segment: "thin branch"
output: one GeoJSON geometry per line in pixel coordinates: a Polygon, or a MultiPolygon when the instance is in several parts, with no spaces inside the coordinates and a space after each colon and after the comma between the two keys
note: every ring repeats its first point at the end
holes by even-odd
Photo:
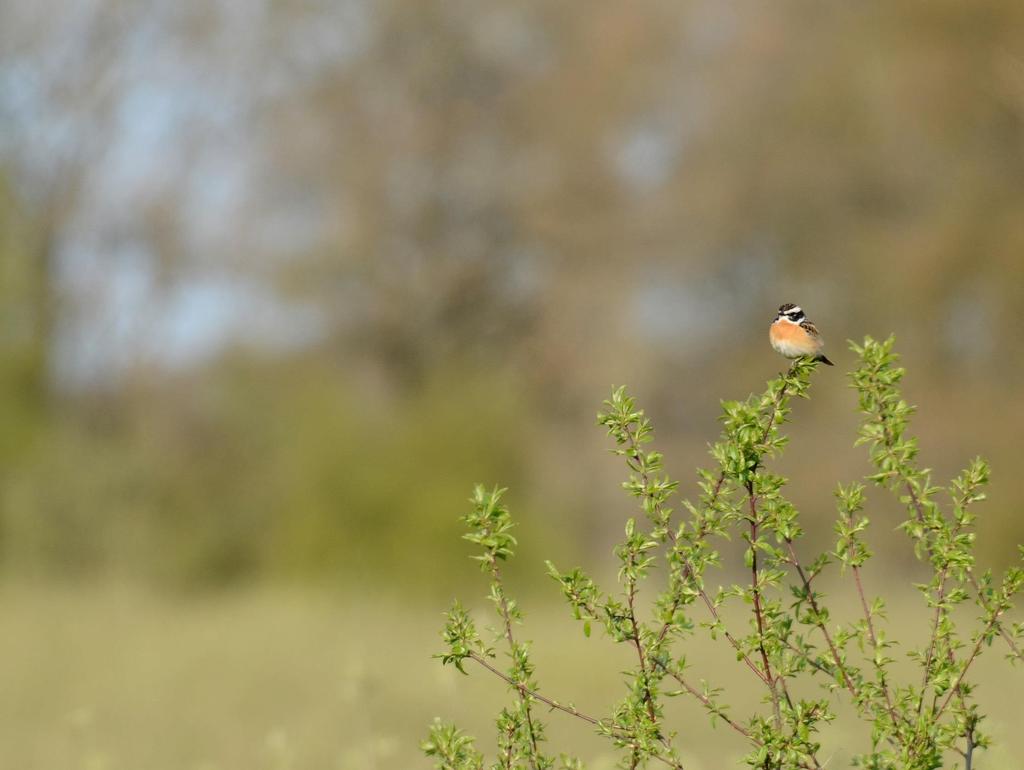
{"type": "Polygon", "coordinates": [[[752,742],[755,746],[763,746],[762,742],[747,729],[733,720],[718,706],[702,692],[689,683],[680,673],[669,669],[659,662],[657,664],[664,672],[678,683],[691,695],[702,703],[708,711],[726,723],[734,730],[752,742]]]}
{"type": "Polygon", "coordinates": [[[796,363],[794,362],[784,377],[782,386],[773,403],[772,409],[760,443],[764,444],[771,432],[778,414],[781,410],[781,405],[787,393],[789,383],[787,377],[792,373],[796,363]]]}
{"type": "Polygon", "coordinates": [[[976,745],[974,739],[974,735],[975,725],[973,721],[970,721],[965,735],[966,743],[966,748],[963,755],[965,760],[965,770],[972,770],[973,757],[973,753],[976,745]]]}
{"type": "MultiPolygon", "coordinates": [[[[663,641],[671,627],[675,612],[683,602],[683,591],[677,591],[667,615],[667,619],[663,624],[657,636],[658,643],[663,641]]],[[[719,476],[708,503],[709,507],[716,505],[725,481],[725,475],[724,470],[719,476]]],[[[690,560],[684,558],[683,569],[683,577],[692,583],[696,584],[695,575],[695,570],[690,560]]],[[[699,526],[696,530],[692,542],[699,543],[708,535],[707,522],[706,518],[701,521],[699,526]]],[[[678,538],[672,529],[668,527],[667,532],[673,552],[677,552],[678,538]]],[[[708,601],[702,587],[697,591],[708,601]]]]}
{"type": "Polygon", "coordinates": [[[886,701],[887,710],[895,728],[899,731],[899,723],[893,703],[886,678],[884,666],[878,660],[880,649],[878,640],[875,630],[871,612],[867,602],[861,579],[859,566],[853,565],[852,570],[861,606],[863,611],[870,640],[874,654],[872,658],[878,680],[879,686],[882,691],[886,701]]]}
{"type": "MultiPolygon", "coordinates": [[[[474,651],[470,651],[469,657],[516,689],[522,694],[542,703],[555,710],[561,711],[596,726],[608,727],[606,722],[582,712],[570,705],[566,705],[545,696],[510,677],[505,673],[491,664],[486,658],[474,651]]],[[[613,733],[614,737],[626,739],[626,735],[613,733]]]]}
{"type": "Polygon", "coordinates": [[[516,726],[516,721],[509,719],[507,728],[505,733],[506,739],[506,746],[503,759],[503,766],[504,770],[513,770],[513,760],[515,759],[514,748],[514,737],[516,726]]]}
{"type": "MultiPolygon", "coordinates": [[[[643,690],[643,697],[650,722],[660,740],[671,755],[674,751],[671,741],[660,733],[655,703],[650,680],[651,673],[648,669],[646,655],[640,632],[640,625],[636,616],[635,603],[637,591],[636,577],[628,577],[627,597],[628,617],[631,624],[632,633],[631,637],[638,659],[643,690]]],[[[650,478],[637,434],[627,426],[625,431],[629,444],[629,451],[637,463],[636,469],[640,476],[642,487],[645,493],[650,487],[650,478]]],[[[662,517],[662,504],[656,501],[654,510],[657,516],[662,517]]],[[[636,567],[635,556],[631,551],[630,556],[630,567],[636,567]]],[[[671,531],[666,522],[666,531],[671,531]]]]}
{"type": "MultiPolygon", "coordinates": [[[[491,553],[489,564],[493,580],[497,588],[497,594],[499,610],[504,622],[505,637],[509,645],[510,654],[515,657],[516,643],[513,635],[511,614],[502,585],[501,575],[495,557],[491,553]]],[[[537,770],[540,755],[537,737],[532,719],[530,700],[523,690],[519,688],[519,696],[526,722],[531,751],[530,762],[534,769],[537,770]]]]}
{"type": "MultiPolygon", "coordinates": [[[[936,598],[936,611],[933,619],[929,645],[925,660],[921,690],[918,698],[917,711],[919,718],[923,709],[924,693],[930,682],[930,670],[938,639],[938,629],[943,613],[943,603],[945,599],[946,578],[950,564],[948,558],[938,576],[938,586],[936,598]]],[[[934,567],[934,547],[928,535],[923,503],[909,478],[902,476],[904,487],[913,510],[915,519],[924,529],[924,543],[930,562],[934,567]]],[[[890,429],[889,421],[884,413],[880,411],[879,420],[882,430],[883,444],[893,460],[898,461],[893,452],[895,439],[890,429]]],[[[954,690],[963,697],[959,678],[954,690]]],[[[953,531],[954,536],[959,530],[962,524],[958,523],[953,531]]],[[[953,657],[951,648],[947,653],[953,657]]]]}
{"type": "MultiPolygon", "coordinates": [[[[1001,636],[1009,647],[1014,657],[1018,659],[1024,660],[1024,654],[1015,642],[1013,638],[1002,623],[997,623],[996,628],[1001,636]]],[[[969,568],[967,573],[971,583],[977,594],[977,598],[983,609],[987,612],[992,612],[991,608],[988,604],[982,592],[980,584],[977,578],[969,568]]]]}
{"type": "MultiPolygon", "coordinates": [[[[643,697],[652,726],[658,732],[658,720],[651,688],[644,647],[640,637],[640,629],[635,610],[636,584],[635,579],[629,579],[627,595],[628,618],[631,624],[632,633],[631,638],[638,658],[643,689],[643,697]]],[[[635,561],[631,553],[630,557],[631,567],[635,565],[635,561]]]]}
{"type": "Polygon", "coordinates": [[[808,649],[802,649],[786,638],[784,642],[789,650],[797,655],[800,659],[804,661],[817,671],[829,677],[834,677],[834,672],[830,670],[826,664],[822,662],[824,659],[823,657],[819,660],[810,657],[808,649]]]}
{"type": "MultiPolygon", "coordinates": [[[[943,614],[943,602],[945,598],[946,580],[951,562],[947,560],[939,575],[939,585],[936,597],[936,611],[933,619],[929,645],[925,660],[922,684],[918,700],[918,717],[923,709],[924,692],[930,681],[930,669],[936,648],[938,627],[943,614]]],[[[922,527],[926,527],[923,503],[909,479],[904,479],[904,488],[911,503],[915,515],[915,519],[922,527]]],[[[1017,657],[1021,658],[1021,653],[1010,636],[999,622],[996,614],[995,626],[1017,657]]],[[[883,415],[880,419],[882,423],[884,444],[891,454],[894,441],[886,420],[883,415]]],[[[986,611],[990,611],[983,598],[980,587],[973,573],[968,570],[968,574],[974,587],[978,594],[978,600],[986,611]]],[[[926,538],[925,545],[930,563],[934,563],[934,550],[932,545],[926,538]]],[[[962,674],[953,689],[963,701],[964,696],[960,686],[962,679],[962,674]]],[[[957,522],[952,532],[952,536],[957,535],[962,527],[962,522],[957,522]]],[[[933,712],[939,696],[937,692],[932,705],[933,712]]],[[[954,658],[953,652],[951,648],[947,652],[950,659],[954,658]]]]}
{"type": "MultiPolygon", "coordinates": [[[[735,731],[751,742],[755,746],[760,747],[764,744],[745,727],[730,718],[725,711],[699,690],[692,685],[677,672],[669,669],[656,660],[657,665],[670,677],[678,683],[691,695],[703,704],[710,713],[719,718],[735,731]]],[[[815,768],[820,770],[821,766],[817,759],[812,754],[811,759],[813,764],[799,763],[800,768],[815,768]]]]}
{"type": "MultiPolygon", "coordinates": [[[[683,596],[682,591],[677,591],[675,595],[671,606],[667,614],[668,618],[663,624],[657,636],[657,642],[663,641],[671,627],[675,612],[683,602],[683,596]]],[[[724,471],[719,477],[714,488],[708,506],[714,506],[717,502],[720,492],[725,480],[724,471]]],[[[706,517],[696,530],[692,542],[697,543],[701,542],[708,534],[706,517]]],[[[693,582],[695,571],[690,561],[686,558],[683,565],[683,577],[693,582]]],[[[673,530],[668,527],[668,537],[674,553],[679,539],[673,530]]]]}
{"type": "MultiPolygon", "coordinates": [[[[750,670],[770,689],[774,690],[769,668],[763,671],[755,664],[739,642],[724,625],[715,605],[703,587],[698,584],[694,567],[689,559],[684,558],[683,569],[683,576],[693,584],[716,624],[750,670]]],[[[788,389],[788,381],[784,380],[773,403],[769,418],[759,443],[764,444],[770,434],[788,389]]],[[[711,497],[710,504],[716,503],[727,477],[724,469],[719,475],[711,497]]],[[[667,531],[672,547],[678,552],[677,545],[678,540],[673,530],[669,527],[667,531]]],[[[668,632],[671,620],[665,622],[657,638],[661,641],[668,632]]],[[[681,596],[677,596],[671,609],[670,618],[681,601],[681,596]]],[[[707,533],[702,530],[697,530],[697,542],[707,533]]],[[[660,505],[655,508],[660,515],[660,505]]],[[[789,373],[793,372],[791,366],[789,373]]]]}
{"type": "MultiPolygon", "coordinates": [[[[930,641],[924,667],[924,679],[920,696],[918,700],[918,715],[920,716],[923,706],[924,688],[928,684],[931,664],[935,654],[938,641],[938,628],[944,614],[948,616],[949,609],[943,606],[946,594],[946,584],[952,561],[947,557],[938,576],[938,586],[936,594],[936,611],[933,620],[930,641]]],[[[911,485],[907,482],[906,486],[911,498],[915,503],[916,517],[919,523],[924,524],[923,509],[911,485]]],[[[954,540],[963,528],[964,520],[961,518],[956,521],[950,533],[950,541],[954,540]]],[[[951,663],[955,660],[953,649],[947,645],[947,657],[951,663]]],[[[932,705],[933,710],[938,700],[939,695],[936,691],[932,705]]],[[[933,551],[929,546],[929,557],[933,560],[933,551]]],[[[959,694],[962,702],[964,697],[958,686],[959,694]]]]}
{"type": "Polygon", "coordinates": [[[752,479],[746,483],[750,510],[751,540],[750,539],[751,557],[753,612],[755,616],[758,636],[758,645],[771,697],[775,720],[777,729],[781,729],[782,722],[780,704],[776,681],[771,669],[765,643],[765,633],[763,613],[759,583],[757,549],[758,526],[759,522],[752,479]]]}
{"type": "Polygon", "coordinates": [[[984,629],[977,635],[978,637],[970,656],[966,660],[960,673],[942,704],[935,713],[933,719],[936,724],[952,699],[957,692],[969,668],[980,652],[986,638],[998,623],[999,617],[1004,613],[1005,609],[998,609],[986,624],[984,629]]]}
{"type": "Polygon", "coordinates": [[[800,578],[811,609],[814,614],[814,623],[820,630],[831,653],[834,662],[843,679],[844,683],[856,702],[860,696],[858,691],[843,662],[838,650],[826,625],[822,620],[822,615],[811,585],[811,579],[807,576],[797,555],[792,539],[786,537],[785,541],[790,555],[790,562],[797,572],[800,578]]]}
{"type": "MultiPolygon", "coordinates": [[[[746,665],[752,670],[765,685],[771,687],[770,677],[761,672],[742,648],[740,644],[724,626],[714,604],[702,586],[697,586],[696,573],[692,562],[684,558],[683,569],[683,576],[697,588],[698,593],[718,626],[722,629],[724,636],[741,656],[746,665]]],[[[759,443],[764,444],[769,436],[788,390],[788,381],[784,379],[772,406],[768,421],[759,443]]],[[[677,594],[670,609],[669,620],[665,621],[657,636],[658,642],[662,641],[670,630],[672,616],[682,601],[682,594],[677,594]]],[[[723,469],[718,477],[709,502],[711,506],[716,503],[726,480],[726,474],[723,469]]],[[[630,448],[635,458],[641,450],[633,432],[626,432],[630,440],[630,448]]],[[[666,527],[667,536],[674,551],[677,552],[678,538],[671,527],[666,527]]],[[[650,481],[645,469],[641,467],[639,471],[643,485],[647,486],[650,481]]],[[[695,539],[698,543],[708,532],[701,527],[697,530],[695,539]]],[[[661,518],[663,508],[659,502],[655,504],[655,513],[661,518]]],[[[791,373],[795,364],[790,367],[787,376],[791,373]]]]}
{"type": "MultiPolygon", "coordinates": [[[[714,621],[716,627],[720,628],[724,636],[740,657],[745,664],[766,686],[771,686],[769,679],[751,658],[740,643],[725,626],[716,606],[704,587],[699,582],[695,567],[689,559],[683,556],[683,576],[697,592],[714,621]]],[[[712,502],[716,501],[725,482],[725,476],[724,471],[719,477],[712,495],[712,502]]],[[[670,621],[666,621],[659,632],[658,641],[663,640],[671,625],[670,621]]],[[[669,536],[673,549],[677,548],[678,539],[673,531],[669,528],[669,536]]],[[[672,606],[672,614],[681,601],[681,594],[672,606]]],[[[698,537],[702,537],[704,533],[698,530],[698,537]]]]}
{"type": "MultiPolygon", "coordinates": [[[[624,746],[635,750],[639,747],[630,742],[630,738],[626,732],[616,732],[621,729],[605,720],[598,719],[581,711],[570,705],[564,704],[547,697],[521,683],[514,680],[499,669],[490,664],[488,660],[475,651],[470,651],[468,657],[473,660],[517,690],[525,697],[531,698],[546,705],[551,709],[560,711],[608,731],[616,739],[622,741],[624,746]]],[[[673,768],[681,768],[681,765],[656,754],[651,757],[673,768]]]]}

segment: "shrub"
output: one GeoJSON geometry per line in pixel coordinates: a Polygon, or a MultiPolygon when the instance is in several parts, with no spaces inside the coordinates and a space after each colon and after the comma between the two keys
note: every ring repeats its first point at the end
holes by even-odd
{"type": "MultiPolygon", "coordinates": [[[[588,638],[594,625],[610,640],[635,651],[625,695],[606,715],[593,716],[547,694],[538,684],[527,645],[516,633],[522,615],[502,582],[501,565],[514,554],[513,522],[498,490],[475,489],[465,537],[476,546],[499,623],[493,644],[505,647],[510,663],[502,667],[493,646],[484,642],[466,610],[456,603],[446,615],[442,661],[464,672],[469,661],[505,681],[513,697],[497,718],[498,754],[491,768],[580,768],[579,760],[548,751],[540,712],[555,711],[588,722],[621,752],[623,767],[636,768],[656,764],[683,769],[674,732],[662,709],[666,697],[694,697],[713,721],[722,721],[748,741],[747,765],[764,769],[821,768],[819,736],[835,716],[835,698],[846,698],[864,724],[865,739],[855,762],[865,768],[931,770],[953,759],[970,770],[976,751],[988,745],[968,675],[974,662],[998,637],[1011,661],[1019,660],[1024,624],[1009,624],[1004,617],[1024,582],[1024,570],[1014,566],[998,579],[975,569],[973,505],[983,499],[989,468],[977,458],[942,491],[916,463],[917,442],[906,433],[913,408],[902,399],[892,337],[882,343],[867,337],[863,345],[850,344],[860,361],[851,376],[863,418],[856,443],[866,445],[875,471],[866,480],[892,491],[907,511],[902,526],[918,558],[930,565],[930,580],[917,586],[929,610],[929,632],[923,646],[899,645],[918,670],[910,679],[896,670],[897,642],[886,635],[884,601],[864,593],[862,574],[872,556],[865,542],[864,485],[858,482],[836,486],[835,548],[810,559],[802,554],[800,515],[783,493],[786,481],[767,466],[787,445],[781,428],[789,415],[791,398],[807,397],[816,363],[799,359],[760,395],[723,404],[723,434],[711,450],[715,467],[699,472],[700,499],[682,502],[683,521],[677,523],[668,504],[678,485],[664,474],[661,454],[648,448],[653,436],[652,423],[622,387],[615,390],[598,417],[630,471],[623,488],[638,501],[643,523],[628,519],[623,542],[614,550],[619,562],[618,590],[607,594],[579,568],[564,572],[549,563],[549,571],[588,638]],[[765,696],[763,709],[746,717],[734,716],[722,691],[696,675],[681,648],[698,632],[730,647],[765,696]],[[824,570],[844,571],[861,613],[854,623],[834,623],[819,585],[824,570]],[[713,591],[705,577],[719,564],[722,539],[745,542],[746,582],[713,591]],[[640,590],[657,562],[664,564],[667,582],[642,612],[640,590]],[[746,630],[727,627],[722,608],[735,601],[748,606],[746,630]],[[956,606],[976,604],[977,622],[971,629],[953,619],[956,606]],[[798,697],[807,679],[820,681],[820,697],[798,697]]],[[[483,769],[485,761],[471,739],[452,725],[436,722],[422,748],[442,770],[483,769]]]]}

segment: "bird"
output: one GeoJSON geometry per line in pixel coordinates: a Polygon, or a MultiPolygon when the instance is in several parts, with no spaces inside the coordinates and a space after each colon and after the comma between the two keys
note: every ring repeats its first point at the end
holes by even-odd
{"type": "Polygon", "coordinates": [[[801,307],[792,303],[787,303],[780,306],[778,312],[769,329],[769,337],[772,348],[777,352],[790,359],[806,356],[830,366],[835,365],[821,352],[824,345],[824,340],[815,325],[807,319],[801,307]]]}

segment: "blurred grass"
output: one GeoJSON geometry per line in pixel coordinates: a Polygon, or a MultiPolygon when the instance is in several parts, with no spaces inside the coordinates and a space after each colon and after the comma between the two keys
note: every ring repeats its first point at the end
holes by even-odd
{"type": "MultiPolygon", "coordinates": [[[[24,770],[146,768],[150,770],[281,770],[288,767],[392,770],[430,766],[417,749],[433,716],[453,719],[491,748],[493,718],[504,695],[500,682],[471,666],[469,678],[443,668],[428,656],[439,648],[440,606],[278,587],[209,593],[187,599],[151,593],[119,583],[75,588],[10,584],[0,592],[5,631],[0,637],[0,739],[4,766],[24,770]]],[[[628,665],[628,651],[597,638],[586,640],[561,606],[539,597],[522,602],[527,616],[522,638],[533,638],[540,682],[544,691],[589,711],[604,712],[620,694],[616,673],[628,665]]],[[[1008,671],[997,645],[978,665],[979,698],[997,749],[982,754],[977,766],[990,770],[1015,770],[1024,751],[1020,697],[1023,671],[1008,671]]],[[[685,699],[669,704],[670,721],[679,731],[687,770],[708,770],[735,765],[744,747],[726,727],[710,728],[701,711],[685,699]]],[[[694,669],[729,689],[739,715],[746,705],[745,671],[721,648],[701,638],[686,647],[694,669]]],[[[611,768],[615,759],[585,725],[554,714],[548,717],[553,748],[578,750],[592,770],[611,768]]],[[[850,749],[863,743],[863,730],[854,733],[844,711],[822,754],[831,769],[850,766],[850,749]]],[[[890,633],[912,635],[925,627],[925,613],[909,598],[890,606],[890,633]]],[[[473,603],[487,621],[485,602],[473,603]]]]}

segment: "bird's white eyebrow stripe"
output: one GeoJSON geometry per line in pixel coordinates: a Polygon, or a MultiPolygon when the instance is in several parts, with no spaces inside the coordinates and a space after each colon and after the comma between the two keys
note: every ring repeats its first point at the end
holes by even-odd
{"type": "Polygon", "coordinates": [[[803,312],[799,306],[795,306],[786,312],[787,315],[801,315],[803,312]]]}

